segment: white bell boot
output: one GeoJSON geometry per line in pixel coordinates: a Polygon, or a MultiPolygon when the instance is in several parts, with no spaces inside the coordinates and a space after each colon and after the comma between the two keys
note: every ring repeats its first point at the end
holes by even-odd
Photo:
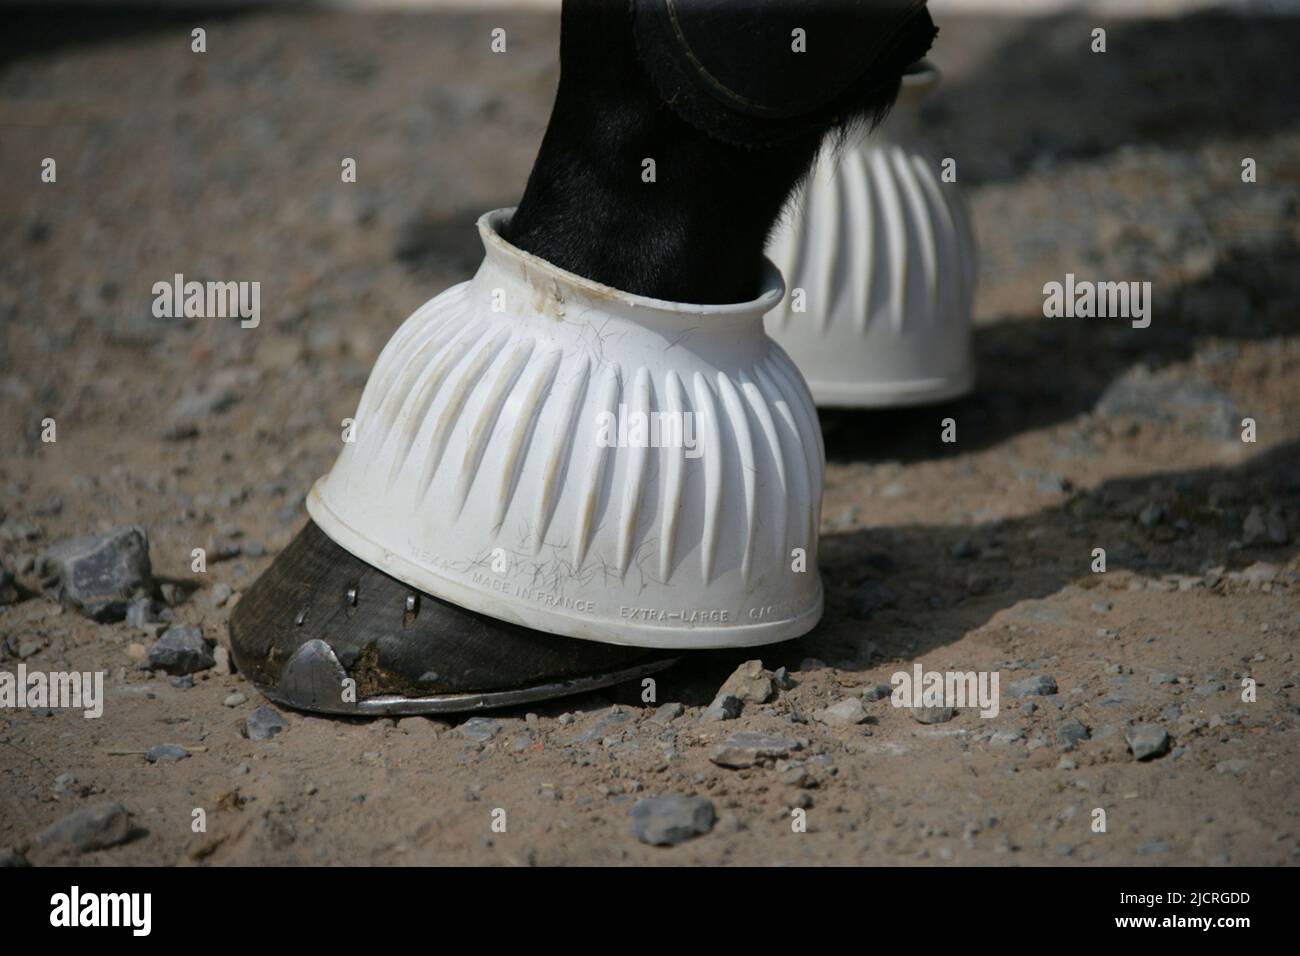
{"type": "Polygon", "coordinates": [[[800,368],[818,405],[841,407],[892,407],[936,402],[966,394],[974,385],[971,316],[976,276],[976,250],[968,214],[956,183],[943,183],[940,164],[916,143],[920,103],[939,80],[938,70],[923,60],[904,74],[901,92],[889,117],[870,135],[865,133],[841,150],[825,150],[769,243],[768,254],[784,274],[790,292],[781,306],[769,314],[766,328],[800,368]]]}
{"type": "Polygon", "coordinates": [[[760,297],[737,305],[686,305],[630,295],[564,271],[507,243],[497,232],[512,211],[500,210],[479,219],[486,257],[476,275],[423,305],[399,328],[380,356],[359,402],[352,439],[307,499],[313,522],[242,599],[230,625],[237,661],[270,696],[296,707],[341,711],[332,689],[360,672],[376,701],[369,712],[428,712],[537,699],[615,682],[668,664],[679,650],[761,645],[802,636],[818,622],[823,608],[817,553],[824,451],[813,401],[793,363],[763,331],[763,314],[780,302],[784,286],[769,262],[760,297]],[[484,629],[479,614],[506,625],[484,629]]]}

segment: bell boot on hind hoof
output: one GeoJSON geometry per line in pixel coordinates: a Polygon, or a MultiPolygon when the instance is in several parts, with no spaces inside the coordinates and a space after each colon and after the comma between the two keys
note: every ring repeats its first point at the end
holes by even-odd
{"type": "Polygon", "coordinates": [[[941,165],[916,142],[921,99],[939,82],[939,72],[926,60],[906,71],[894,110],[877,130],[858,132],[842,152],[823,152],[792,203],[792,212],[773,234],[767,251],[801,299],[790,298],[767,316],[768,333],[786,350],[805,377],[818,406],[854,408],[898,407],[946,401],[968,393],[975,384],[971,318],[976,278],[976,244],[958,184],[943,181],[941,165]]]}
{"type": "Polygon", "coordinates": [[[484,617],[421,592],[359,560],[332,541],[311,522],[245,594],[232,613],[229,630],[236,665],[273,701],[296,709],[337,714],[376,715],[449,713],[520,704],[597,689],[655,673],[676,660],[664,652],[559,637],[484,617]]]}

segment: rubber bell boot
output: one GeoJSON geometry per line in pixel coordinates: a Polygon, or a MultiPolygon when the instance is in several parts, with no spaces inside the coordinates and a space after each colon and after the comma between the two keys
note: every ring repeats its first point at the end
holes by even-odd
{"type": "Polygon", "coordinates": [[[967,210],[955,183],[942,183],[940,164],[916,143],[921,99],[939,82],[939,72],[924,59],[907,71],[894,110],[880,127],[837,152],[824,151],[804,187],[794,196],[792,210],[769,242],[768,253],[780,268],[791,291],[785,302],[768,316],[768,333],[787,350],[805,377],[818,405],[838,407],[893,407],[937,402],[966,394],[974,385],[971,317],[976,275],[976,248],[967,210]]]}
{"type": "Polygon", "coordinates": [[[527,702],[601,687],[654,672],[688,649],[744,647],[799,637],[817,624],[823,608],[816,553],[825,456],[812,399],[792,361],[764,334],[763,317],[784,295],[781,277],[769,262],[759,298],[732,305],[687,305],[631,295],[569,273],[510,245],[497,232],[512,210],[499,210],[478,221],[486,256],[475,277],[430,300],[401,326],[377,359],[355,417],[354,438],[306,499],[312,521],[243,597],[230,617],[234,661],[268,697],[295,708],[341,713],[436,713],[527,702]]]}

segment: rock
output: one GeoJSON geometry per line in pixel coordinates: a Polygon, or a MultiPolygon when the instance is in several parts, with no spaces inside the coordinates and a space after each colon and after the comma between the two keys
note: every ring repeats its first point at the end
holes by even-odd
{"type": "Polygon", "coordinates": [[[1151,759],[1161,756],[1167,752],[1169,747],[1169,736],[1166,730],[1158,725],[1150,724],[1135,725],[1126,732],[1126,740],[1135,758],[1140,761],[1151,759]]]}
{"type": "Polygon", "coordinates": [[[709,758],[714,763],[720,766],[737,769],[750,767],[764,760],[786,757],[792,751],[799,751],[802,746],[799,741],[789,738],[748,731],[742,731],[733,734],[714,748],[709,758]]]}
{"type": "Polygon", "coordinates": [[[860,586],[854,594],[851,603],[851,612],[853,616],[863,620],[869,618],[878,611],[895,607],[897,603],[897,596],[889,587],[879,581],[869,580],[860,586]]]}
{"type": "Polygon", "coordinates": [[[1271,583],[1276,580],[1278,569],[1277,565],[1265,562],[1255,562],[1243,571],[1236,573],[1241,581],[1253,586],[1259,586],[1271,583]]]}
{"type": "Polygon", "coordinates": [[[650,719],[652,722],[666,726],[684,713],[684,707],[681,703],[673,702],[662,704],[654,713],[650,719]]]}
{"type": "Polygon", "coordinates": [[[481,743],[485,743],[493,739],[501,730],[501,723],[493,718],[479,717],[472,717],[456,728],[458,733],[469,740],[481,743]]]}
{"type": "Polygon", "coordinates": [[[218,644],[213,649],[214,666],[213,669],[216,674],[222,676],[227,676],[233,673],[233,669],[229,650],[224,645],[218,644]]]}
{"type": "Polygon", "coordinates": [[[743,702],[737,697],[731,694],[720,693],[703,713],[700,718],[701,722],[714,722],[734,719],[739,716],[743,709],[743,702]]]}
{"type": "Polygon", "coordinates": [[[160,744],[149,749],[146,754],[146,760],[150,763],[173,763],[187,758],[192,754],[183,747],[173,744],[160,744]]]}
{"type": "Polygon", "coordinates": [[[1149,680],[1152,685],[1175,684],[1179,683],[1179,679],[1178,675],[1166,672],[1158,672],[1150,675],[1149,680]]]}
{"type": "Polygon", "coordinates": [[[1090,735],[1085,725],[1077,719],[1068,718],[1058,725],[1055,736],[1058,744],[1067,747],[1071,747],[1078,743],[1089,739],[1090,735]]]}
{"type": "Polygon", "coordinates": [[[61,819],[37,835],[34,842],[40,848],[54,853],[67,852],[83,853],[120,845],[129,839],[131,832],[130,814],[120,803],[107,801],[79,809],[61,819]]]}
{"type": "Polygon", "coordinates": [[[771,672],[764,670],[760,660],[750,660],[740,665],[724,683],[718,693],[718,697],[729,694],[739,699],[743,703],[762,704],[768,702],[775,694],[771,672]]]}
{"type": "Polygon", "coordinates": [[[286,723],[280,714],[266,705],[257,708],[245,719],[245,734],[249,740],[254,741],[268,740],[280,734],[286,728],[286,723]]]}
{"type": "Polygon", "coordinates": [[[1243,524],[1242,533],[1242,543],[1247,546],[1280,546],[1288,543],[1289,535],[1285,519],[1280,508],[1276,506],[1269,509],[1257,505],[1252,507],[1243,524]]]}
{"type": "Polygon", "coordinates": [[[928,725],[949,722],[956,716],[956,709],[951,707],[930,706],[908,708],[911,718],[919,723],[928,725]]]}
{"type": "Polygon", "coordinates": [[[125,619],[128,626],[139,629],[146,629],[153,625],[172,620],[172,615],[169,608],[163,603],[151,597],[146,596],[137,598],[127,608],[125,619]]]}
{"type": "Polygon", "coordinates": [[[190,626],[172,626],[150,649],[148,655],[148,665],[151,669],[160,670],[173,675],[182,675],[194,673],[214,667],[215,661],[208,644],[199,628],[190,626]]]}
{"type": "Polygon", "coordinates": [[[813,715],[814,719],[834,727],[850,727],[864,722],[868,716],[860,698],[846,698],[825,709],[814,711],[813,715]]]}
{"type": "Polygon", "coordinates": [[[863,690],[861,697],[866,702],[873,702],[891,697],[894,689],[891,685],[882,683],[874,685],[863,690]]]}
{"type": "Polygon", "coordinates": [[[246,695],[241,692],[236,691],[228,695],[223,701],[223,706],[230,708],[238,707],[245,703],[248,699],[246,695]]]}
{"type": "Polygon", "coordinates": [[[52,790],[56,796],[67,796],[75,794],[78,781],[76,777],[71,773],[61,773],[55,779],[52,790]]]}
{"type": "Polygon", "coordinates": [[[706,798],[675,795],[639,799],[630,811],[633,833],[641,842],[655,846],[674,846],[692,838],[710,832],[716,820],[716,813],[713,803],[706,798]]]}
{"type": "Polygon", "coordinates": [[[46,550],[39,559],[39,573],[47,587],[59,602],[98,622],[120,621],[125,617],[132,601],[138,596],[151,594],[154,590],[147,532],[139,526],[124,526],[99,535],[89,535],[62,542],[46,550]]]}
{"type": "Polygon", "coordinates": [[[1049,696],[1058,693],[1058,688],[1054,678],[1049,675],[1040,675],[1012,681],[1007,685],[1006,694],[1012,698],[1020,698],[1032,696],[1049,696]]]}
{"type": "Polygon", "coordinates": [[[214,584],[211,595],[211,603],[214,608],[220,608],[224,606],[233,595],[233,587],[223,582],[214,584]]]}
{"type": "Polygon", "coordinates": [[[782,666],[773,672],[772,680],[774,685],[780,690],[789,690],[797,686],[795,681],[789,675],[786,667],[782,666]]]}

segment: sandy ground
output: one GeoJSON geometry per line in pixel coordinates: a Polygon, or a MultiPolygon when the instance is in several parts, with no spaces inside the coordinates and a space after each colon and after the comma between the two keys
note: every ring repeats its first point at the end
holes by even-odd
{"type": "Polygon", "coordinates": [[[102,670],[109,676],[105,715],[0,710],[0,843],[48,863],[33,836],[77,808],[112,799],[132,812],[136,834],[125,844],[77,856],[78,863],[1294,864],[1300,857],[1297,665],[1300,511],[1300,125],[1277,71],[1300,44],[1300,21],[1203,17],[1115,22],[1104,58],[1086,52],[1091,20],[945,19],[936,57],[947,76],[925,112],[938,154],[956,156],[982,244],[977,393],[941,408],[824,416],[829,462],[820,564],[829,595],[825,622],[807,639],[749,654],[704,654],[660,676],[656,703],[681,702],[684,714],[661,724],[635,686],[496,715],[488,728],[458,720],[338,720],[289,713],[277,738],[250,742],[240,731],[262,699],[241,676],[208,669],[188,689],[138,666],[151,637],[122,623],[95,624],[38,593],[35,558],[53,541],[126,523],[148,528],[155,574],[196,586],[173,614],[222,642],[231,605],[303,523],[302,495],[331,462],[377,351],[409,311],[478,264],[474,217],[519,195],[554,94],[557,22],[545,12],[371,14],[267,12],[207,19],[208,54],[189,52],[190,17],[13,18],[0,45],[0,557],[27,590],[0,613],[1,669],[102,670]],[[885,700],[866,703],[868,722],[836,729],[813,714],[920,663],[930,670],[999,671],[1004,692],[1000,714],[925,725],[885,700]],[[1155,283],[1155,318],[1147,330],[1109,319],[1043,319],[1041,284],[1069,273],[1155,283]],[[179,271],[189,278],[261,281],[263,321],[153,319],[151,285],[179,271]],[[639,797],[674,793],[707,796],[720,817],[712,832],[668,850],[633,838],[628,811],[639,797]],[[729,722],[701,722],[700,715],[735,666],[750,656],[789,670],[794,685],[729,722]],[[729,770],[709,760],[716,743],[740,729],[797,737],[803,749],[776,763],[729,770]],[[1143,723],[1166,729],[1169,752],[1139,763],[1125,737],[1143,723]],[[1014,700],[1010,682],[1050,674],[1058,694],[1014,700]],[[165,742],[190,749],[187,760],[150,764],[139,752],[165,742]],[[509,55],[487,54],[491,27],[508,28],[509,55]],[[230,555],[192,574],[192,548],[230,555]],[[180,408],[207,406],[191,431],[175,427],[180,408]],[[358,159],[358,183],[339,182],[343,156],[358,159]],[[57,158],[57,183],[38,181],[45,156],[57,158]],[[1240,163],[1256,158],[1259,182],[1242,184],[1240,163]],[[958,442],[939,441],[944,417],[957,420],[958,442]],[[40,441],[44,418],[57,420],[57,442],[40,441]],[[1109,556],[1104,575],[1089,568],[1095,547],[1109,556]],[[1241,441],[1244,417],[1256,420],[1257,442],[1241,441]]]}

